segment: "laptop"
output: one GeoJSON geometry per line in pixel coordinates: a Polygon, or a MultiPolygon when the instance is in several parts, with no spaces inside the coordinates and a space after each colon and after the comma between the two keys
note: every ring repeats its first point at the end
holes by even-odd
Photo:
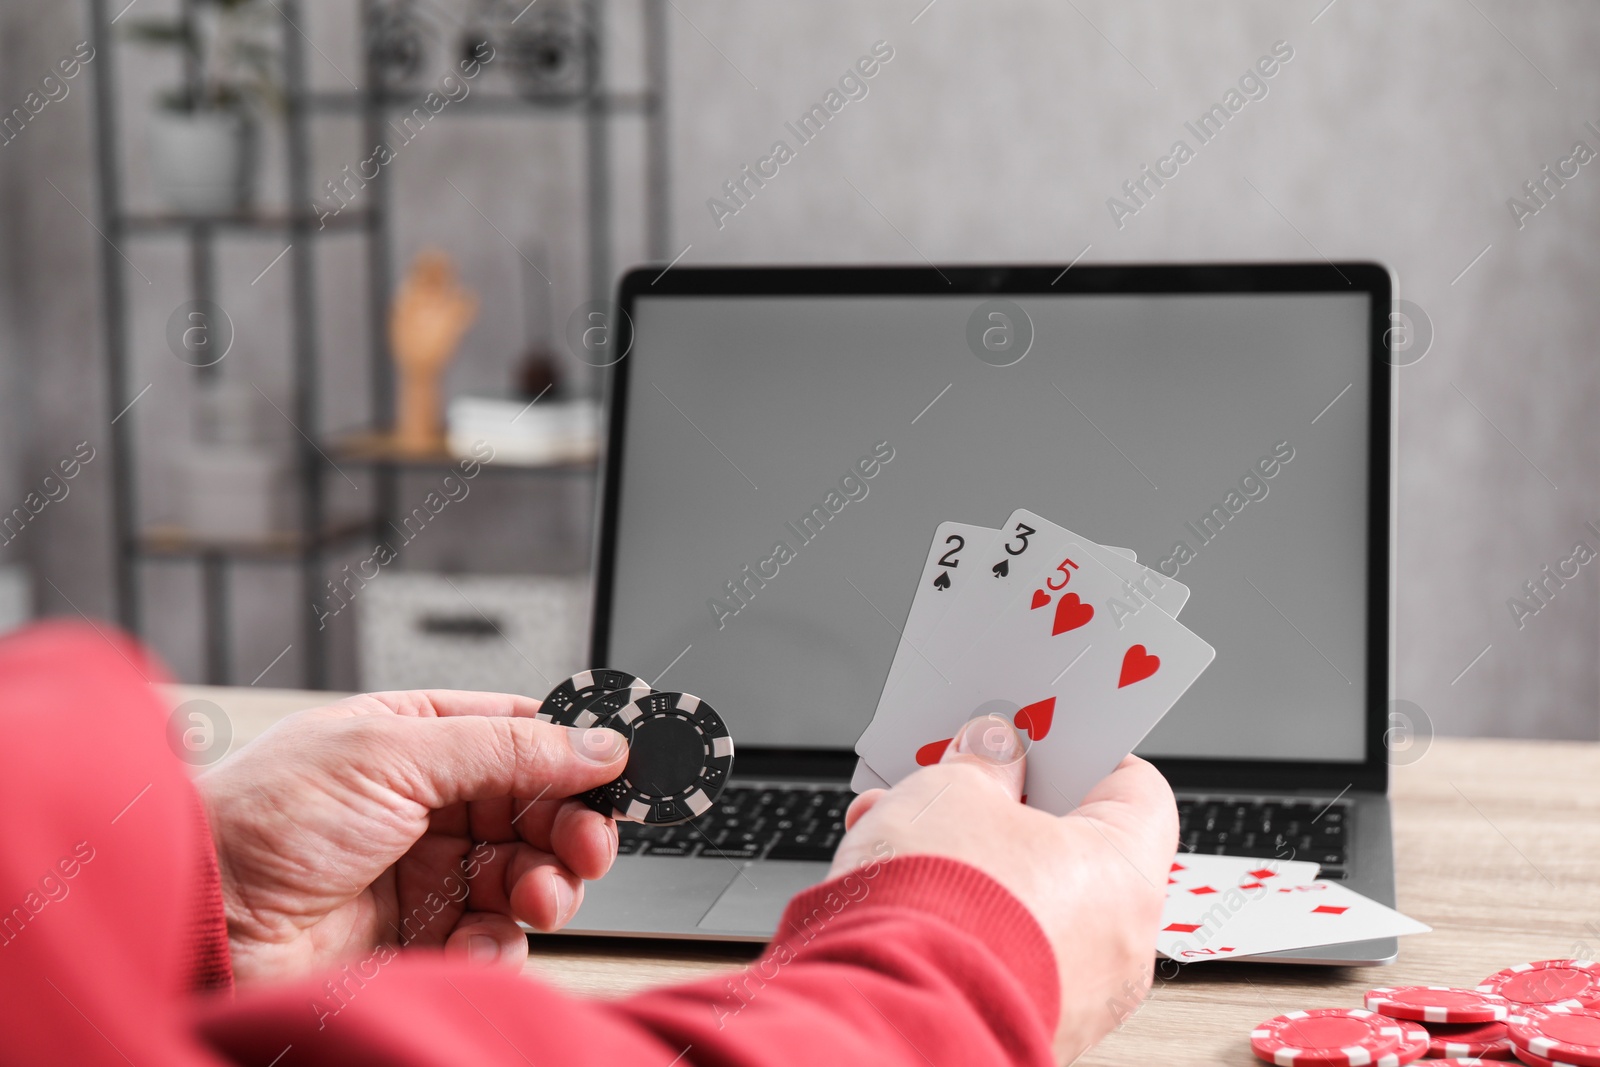
{"type": "MultiPolygon", "coordinates": [[[[591,661],[709,701],[727,723],[738,747],[730,786],[711,811],[682,827],[623,826],[616,867],[594,884],[566,934],[761,941],[772,935],[787,899],[823,878],[841,834],[857,737],[871,719],[935,524],[946,519],[993,526],[1024,505],[1104,543],[1128,547],[1193,589],[1182,621],[1218,650],[1214,664],[1139,746],[1179,792],[1184,850],[1316,859],[1325,875],[1392,906],[1394,882],[1385,742],[1391,686],[1392,367],[1387,350],[1392,285],[1386,269],[1368,262],[1210,265],[636,269],[620,283],[608,393],[609,434],[600,507],[591,661]],[[1006,300],[1032,345],[1007,367],[982,359],[968,327],[990,300],[1006,300]],[[829,497],[847,473],[867,491],[829,497]],[[829,498],[828,522],[797,526],[829,498]],[[1275,476],[1240,481],[1270,458],[1275,476]],[[766,562],[790,546],[775,576],[766,562]]],[[[1348,965],[1390,962],[1398,949],[1390,939],[1278,954],[1283,962],[1348,965]]]]}

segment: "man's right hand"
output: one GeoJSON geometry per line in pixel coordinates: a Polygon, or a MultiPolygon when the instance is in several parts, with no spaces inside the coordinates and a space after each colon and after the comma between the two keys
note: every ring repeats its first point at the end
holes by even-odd
{"type": "Polygon", "coordinates": [[[832,876],[882,858],[873,846],[887,841],[895,855],[938,854],[976,866],[1013,893],[1032,912],[1054,947],[1062,999],[1055,1053],[1069,1063],[1118,1024],[1120,1017],[1107,1009],[1108,1001],[1132,1010],[1150,983],[1157,929],[1178,834],[1176,808],[1170,786],[1149,763],[1130,755],[1067,816],[1059,817],[1019,804],[1025,760],[1021,738],[1004,718],[990,716],[972,720],[949,746],[941,763],[915,772],[891,790],[871,790],[856,798],[846,815],[847,832],[833,861],[832,876]]]}

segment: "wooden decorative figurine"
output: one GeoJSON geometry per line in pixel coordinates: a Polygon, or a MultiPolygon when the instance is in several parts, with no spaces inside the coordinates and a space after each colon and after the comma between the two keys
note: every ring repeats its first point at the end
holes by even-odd
{"type": "Polygon", "coordinates": [[[478,299],[459,284],[453,261],[441,251],[429,248],[418,254],[395,296],[390,312],[389,339],[398,374],[397,416],[394,437],[394,447],[409,454],[428,454],[444,449],[441,385],[443,374],[478,312],[478,299]]]}

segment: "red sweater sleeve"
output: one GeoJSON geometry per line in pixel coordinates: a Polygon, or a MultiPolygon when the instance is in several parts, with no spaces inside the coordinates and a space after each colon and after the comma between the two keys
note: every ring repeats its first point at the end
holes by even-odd
{"type": "Polygon", "coordinates": [[[180,950],[180,961],[187,988],[195,992],[228,991],[233,990],[233,977],[219,869],[203,802],[195,792],[192,807],[196,836],[202,844],[196,867],[195,906],[189,917],[185,939],[180,950]]]}
{"type": "Polygon", "coordinates": [[[345,971],[330,981],[297,983],[211,1006],[197,1024],[206,1041],[232,1062],[266,1065],[292,1047],[295,1064],[485,1065],[624,1064],[737,1067],[870,1063],[877,1067],[926,1067],[930,1064],[1048,1065],[1059,997],[1053,954],[1040,928],[1017,900],[979,870],[942,857],[899,857],[811,889],[792,900],[783,920],[784,933],[757,962],[732,975],[609,1001],[575,999],[520,977],[412,955],[345,971]]]}
{"type": "Polygon", "coordinates": [[[917,855],[874,864],[801,893],[788,906],[777,938],[759,960],[732,976],[640,995],[620,1005],[623,1014],[698,1063],[778,1064],[861,1063],[923,1067],[928,1064],[1052,1064],[1051,1041],[1060,1005],[1055,955],[1038,924],[1015,897],[976,868],[945,858],[917,855]]]}
{"type": "Polygon", "coordinates": [[[165,744],[166,701],[156,686],[168,677],[134,642],[105,625],[52,623],[0,638],[0,1035],[0,1057],[9,1063],[213,1063],[188,1026],[184,1003],[198,976],[184,950],[200,928],[214,944],[218,928],[193,920],[219,901],[203,877],[213,852],[185,766],[165,744]]]}

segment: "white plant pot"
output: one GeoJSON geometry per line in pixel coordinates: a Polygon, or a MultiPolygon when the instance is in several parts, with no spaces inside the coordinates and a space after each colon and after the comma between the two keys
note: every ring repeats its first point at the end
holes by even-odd
{"type": "Polygon", "coordinates": [[[157,109],[151,116],[148,131],[152,177],[157,195],[172,211],[186,215],[217,215],[244,211],[250,204],[254,169],[252,163],[253,129],[249,116],[234,111],[218,110],[181,112],[157,109]]]}

